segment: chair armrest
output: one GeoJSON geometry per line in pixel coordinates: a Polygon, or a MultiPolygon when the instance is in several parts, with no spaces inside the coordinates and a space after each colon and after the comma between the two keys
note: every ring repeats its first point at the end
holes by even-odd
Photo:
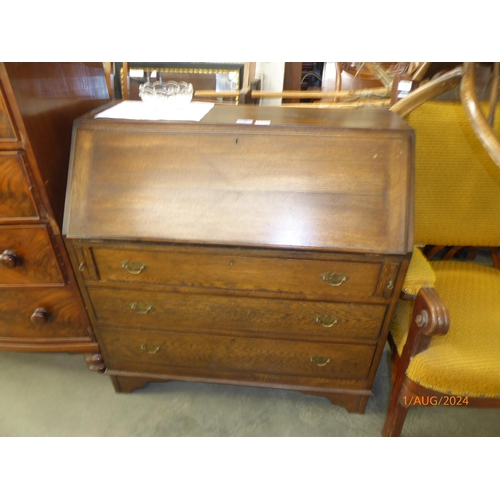
{"type": "Polygon", "coordinates": [[[401,356],[401,360],[402,366],[406,367],[410,361],[416,354],[425,350],[429,345],[433,335],[441,334],[445,334],[449,331],[450,323],[449,314],[437,291],[432,287],[424,286],[417,295],[414,305],[407,338],[401,356]]]}

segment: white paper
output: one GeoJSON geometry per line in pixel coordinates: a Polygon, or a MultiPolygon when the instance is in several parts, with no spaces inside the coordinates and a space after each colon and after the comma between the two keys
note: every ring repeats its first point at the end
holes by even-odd
{"type": "Polygon", "coordinates": [[[214,103],[192,101],[186,107],[179,109],[154,109],[141,101],[137,100],[126,100],[96,115],[95,118],[127,119],[132,120],[159,120],[192,121],[200,121],[213,107],[214,103]]]}
{"type": "Polygon", "coordinates": [[[410,92],[412,88],[412,81],[409,81],[403,80],[398,83],[398,89],[399,91],[403,91],[410,92]]]}

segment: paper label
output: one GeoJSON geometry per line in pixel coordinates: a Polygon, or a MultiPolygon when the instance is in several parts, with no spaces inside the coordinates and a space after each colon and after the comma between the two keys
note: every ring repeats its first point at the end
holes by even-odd
{"type": "Polygon", "coordinates": [[[398,90],[401,91],[406,92],[410,92],[412,88],[412,83],[411,81],[407,81],[403,80],[398,83],[398,90]]]}

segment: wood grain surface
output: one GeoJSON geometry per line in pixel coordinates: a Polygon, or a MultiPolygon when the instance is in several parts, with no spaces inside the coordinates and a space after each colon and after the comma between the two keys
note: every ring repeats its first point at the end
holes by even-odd
{"type": "Polygon", "coordinates": [[[0,285],[55,283],[64,283],[49,235],[46,228],[42,226],[13,226],[5,227],[0,226],[0,254],[6,250],[13,251],[17,258],[17,264],[13,269],[3,268],[0,264],[0,285]]]}
{"type": "Polygon", "coordinates": [[[0,220],[12,218],[22,218],[37,219],[38,216],[25,173],[22,158],[20,154],[16,152],[0,152],[0,220]]]}
{"type": "Polygon", "coordinates": [[[69,287],[58,287],[30,288],[0,288],[0,341],[4,338],[14,339],[77,337],[89,337],[88,321],[75,297],[74,291],[69,287]],[[32,324],[31,317],[37,308],[42,308],[48,311],[49,315],[46,324],[32,324]]]}
{"type": "Polygon", "coordinates": [[[293,258],[285,253],[280,255],[272,254],[262,258],[260,252],[251,250],[194,248],[165,246],[162,250],[149,250],[139,246],[122,249],[113,247],[101,248],[94,246],[91,251],[96,267],[96,273],[101,281],[124,282],[129,283],[211,288],[242,291],[287,293],[296,295],[321,297],[329,299],[340,298],[350,298],[367,299],[375,294],[384,259],[370,261],[362,260],[349,260],[345,254],[338,255],[336,260],[315,258],[315,254],[309,254],[309,258],[293,258]],[[339,276],[339,286],[332,286],[324,279],[326,274],[331,275],[335,273],[339,276]],[[340,276],[346,277],[346,281],[342,282],[340,276]]]}
{"type": "Polygon", "coordinates": [[[136,328],[171,330],[182,329],[186,330],[239,332],[253,334],[258,333],[288,338],[367,339],[372,340],[377,339],[380,334],[380,326],[385,316],[387,306],[326,302],[282,300],[194,293],[185,294],[177,293],[153,292],[141,290],[92,288],[88,290],[98,321],[106,325],[129,326],[136,328]],[[335,322],[332,327],[322,326],[335,322]]]}
{"type": "Polygon", "coordinates": [[[297,120],[290,127],[229,126],[209,123],[126,123],[118,121],[82,119],[76,132],[73,154],[71,190],[68,196],[64,233],[73,238],[102,238],[316,249],[343,249],[358,252],[407,253],[410,235],[405,227],[412,210],[404,193],[409,185],[412,144],[409,131],[384,130],[381,125],[389,123],[386,114],[380,115],[379,127],[368,130],[362,121],[351,119],[349,129],[339,129],[335,112],[325,115],[318,110],[316,121],[322,116],[327,118],[316,128],[306,126],[309,120],[297,120]]]}
{"type": "Polygon", "coordinates": [[[344,344],[296,342],[265,339],[256,342],[252,339],[200,334],[171,334],[159,336],[156,332],[142,332],[131,330],[122,331],[111,329],[102,329],[102,336],[106,351],[112,359],[121,360],[123,368],[126,361],[141,364],[146,372],[153,367],[188,367],[194,374],[198,369],[214,373],[228,371],[233,372],[233,377],[238,378],[238,372],[243,372],[287,376],[302,376],[332,379],[363,380],[367,375],[374,350],[373,346],[344,344]],[[324,363],[329,360],[324,366],[318,366],[314,361],[324,363]],[[152,353],[157,346],[158,350],[153,354],[148,353],[148,348],[152,353]]]}

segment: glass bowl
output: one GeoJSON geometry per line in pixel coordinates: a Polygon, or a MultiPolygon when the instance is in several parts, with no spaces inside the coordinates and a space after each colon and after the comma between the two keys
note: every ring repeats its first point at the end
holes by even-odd
{"type": "Polygon", "coordinates": [[[193,95],[193,87],[191,83],[170,81],[164,83],[160,80],[153,83],[147,82],[139,86],[139,95],[142,101],[149,106],[156,109],[179,109],[185,107],[191,102],[193,95]]]}

